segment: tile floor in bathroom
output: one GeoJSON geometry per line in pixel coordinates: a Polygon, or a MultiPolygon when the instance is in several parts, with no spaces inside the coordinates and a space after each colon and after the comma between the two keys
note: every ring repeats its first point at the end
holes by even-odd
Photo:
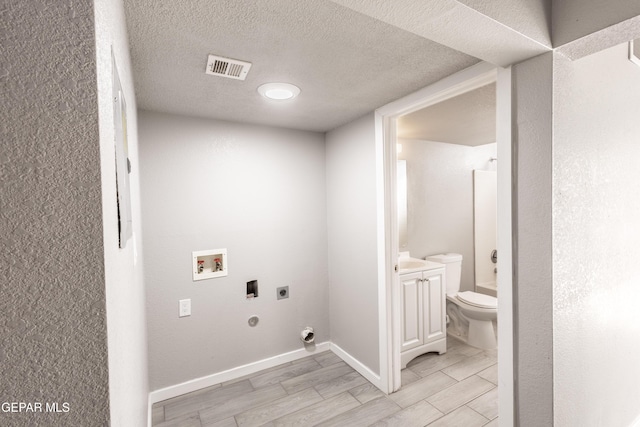
{"type": "Polygon", "coordinates": [[[170,427],[285,426],[446,426],[498,426],[497,361],[497,350],[485,351],[471,347],[453,338],[448,338],[448,352],[440,356],[431,352],[414,359],[402,372],[402,388],[388,397],[335,355],[328,351],[269,369],[232,381],[157,403],[153,407],[153,427],[170,427]]]}

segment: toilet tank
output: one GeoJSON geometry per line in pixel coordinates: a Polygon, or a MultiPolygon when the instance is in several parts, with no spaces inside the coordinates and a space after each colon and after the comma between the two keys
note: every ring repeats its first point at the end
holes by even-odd
{"type": "Polygon", "coordinates": [[[424,259],[446,265],[445,266],[446,288],[447,295],[455,295],[460,291],[462,255],[454,253],[447,253],[443,254],[438,254],[429,256],[424,259]]]}

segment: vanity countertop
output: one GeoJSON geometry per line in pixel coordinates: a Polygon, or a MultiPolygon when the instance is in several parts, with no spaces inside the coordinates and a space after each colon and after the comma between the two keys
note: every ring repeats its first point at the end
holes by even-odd
{"type": "Polygon", "coordinates": [[[431,261],[425,260],[409,257],[403,257],[398,259],[399,274],[404,274],[416,272],[421,271],[425,271],[437,269],[445,267],[444,264],[438,263],[431,261]]]}

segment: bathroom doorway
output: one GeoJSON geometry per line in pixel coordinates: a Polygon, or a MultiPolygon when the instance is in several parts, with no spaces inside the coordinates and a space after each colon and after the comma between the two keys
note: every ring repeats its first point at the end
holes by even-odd
{"type": "Polygon", "coordinates": [[[489,64],[481,63],[406,97],[387,105],[376,111],[376,142],[382,155],[379,163],[381,171],[381,184],[385,191],[383,206],[385,253],[380,255],[381,262],[379,272],[381,285],[379,289],[381,329],[380,339],[381,347],[381,379],[388,385],[388,392],[398,391],[401,385],[400,338],[400,315],[401,307],[398,268],[399,245],[397,188],[398,134],[398,122],[401,117],[481,87],[496,84],[497,138],[497,158],[505,159],[497,165],[498,185],[498,236],[497,249],[501,256],[501,268],[498,272],[500,300],[504,302],[498,306],[499,327],[498,334],[499,384],[500,418],[513,419],[513,345],[511,271],[511,79],[510,69],[499,69],[489,64]]]}

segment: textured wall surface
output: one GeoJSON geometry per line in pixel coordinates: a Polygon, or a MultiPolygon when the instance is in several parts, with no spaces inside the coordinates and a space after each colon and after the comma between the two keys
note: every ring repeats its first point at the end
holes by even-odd
{"type": "Polygon", "coordinates": [[[148,409],[148,381],[145,294],[143,275],[143,261],[140,203],[136,108],[135,98],[122,0],[95,0],[96,53],[101,163],[100,167],[102,184],[104,250],[109,358],[109,381],[111,426],[145,426],[148,409]],[[126,101],[128,157],[131,163],[130,184],[133,236],[122,250],[118,246],[116,179],[114,152],[113,67],[112,53],[115,58],[122,90],[126,101]]]}
{"type": "Polygon", "coordinates": [[[558,55],[554,63],[554,187],[553,194],[554,384],[554,405],[555,425],[570,426],[627,426],[640,420],[640,312],[637,305],[640,300],[640,171],[637,164],[640,157],[640,130],[638,126],[640,114],[640,67],[627,60],[627,45],[623,44],[573,62],[558,55]]]}
{"type": "Polygon", "coordinates": [[[0,413],[0,426],[40,425],[101,426],[109,423],[107,342],[101,196],[93,6],[91,1],[62,2],[44,1],[8,1],[0,9],[2,68],[0,77],[2,81],[0,175],[0,237],[2,252],[0,259],[0,401],[5,402],[33,402],[50,403],[69,403],[69,413],[0,413]]]}
{"type": "Polygon", "coordinates": [[[551,36],[550,32],[551,24],[551,0],[494,0],[490,1],[482,0],[458,0],[462,3],[508,26],[546,46],[551,46],[551,36]]]}
{"type": "Polygon", "coordinates": [[[380,373],[378,312],[378,274],[376,150],[374,128],[374,115],[371,113],[351,123],[329,132],[326,136],[327,210],[329,261],[331,340],[375,373],[380,373]]]}
{"type": "Polygon", "coordinates": [[[514,252],[513,256],[514,274],[514,358],[517,407],[516,414],[521,426],[553,426],[552,329],[552,235],[551,231],[552,139],[552,54],[548,53],[524,62],[513,67],[513,116],[514,138],[512,160],[514,190],[513,203],[514,252]]]}
{"type": "Polygon", "coordinates": [[[322,134],[168,115],[139,111],[142,200],[144,225],[145,273],[147,289],[150,367],[150,389],[155,390],[303,348],[299,334],[306,325],[314,327],[317,342],[329,341],[326,202],[324,138],[322,134]],[[192,251],[228,248],[228,276],[192,282],[192,251]],[[191,298],[192,316],[178,318],[178,300],[191,298]],[[259,297],[246,300],[246,281],[259,280],[259,297]],[[290,299],[276,300],[276,287],[289,286],[290,299]],[[258,315],[261,321],[253,328],[246,323],[251,315],[258,315]]]}
{"type": "Polygon", "coordinates": [[[408,197],[408,247],[412,256],[420,258],[433,254],[450,252],[463,254],[461,290],[473,291],[475,283],[474,242],[473,169],[495,170],[495,163],[490,161],[490,157],[496,157],[497,147],[495,143],[476,147],[427,141],[402,140],[403,150],[397,157],[407,159],[408,197]]]}
{"type": "Polygon", "coordinates": [[[336,3],[439,43],[443,45],[496,65],[507,66],[549,51],[548,39],[545,35],[545,21],[548,17],[548,0],[494,0],[490,1],[474,0],[405,0],[383,1],[357,0],[330,0],[336,3]],[[509,10],[499,10],[504,6],[509,10]],[[542,39],[535,39],[534,34],[542,39]]]}

